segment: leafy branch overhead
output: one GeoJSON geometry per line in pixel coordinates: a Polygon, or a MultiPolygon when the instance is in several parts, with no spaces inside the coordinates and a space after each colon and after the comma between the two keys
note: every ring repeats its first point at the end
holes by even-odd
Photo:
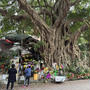
{"type": "MultiPolygon", "coordinates": [[[[79,50],[75,50],[77,49],[75,45],[77,42],[79,38],[85,31],[89,32],[89,26],[90,12],[89,14],[90,7],[89,0],[3,0],[1,1],[0,2],[0,7],[1,23],[0,21],[1,28],[0,32],[5,32],[8,30],[16,30],[16,32],[22,32],[27,33],[31,32],[34,34],[39,35],[39,36],[43,42],[44,41],[45,43],[42,48],[42,50],[45,55],[45,57],[46,61],[50,62],[50,60],[57,60],[62,61],[62,59],[66,60],[66,58],[71,57],[79,53],[79,50]],[[66,54],[67,52],[67,56],[66,54]]],[[[34,47],[38,47],[37,45],[34,47]]]]}
{"type": "MultiPolygon", "coordinates": [[[[1,15],[5,16],[9,14],[9,8],[8,10],[4,9],[11,6],[12,7],[15,5],[18,5],[17,2],[18,1],[19,5],[20,5],[20,9],[18,6],[16,7],[19,9],[19,13],[20,13],[22,8],[26,13],[27,11],[28,15],[26,14],[11,15],[10,15],[12,19],[14,19],[18,21],[22,20],[23,19],[27,19],[28,17],[32,20],[35,25],[37,25],[41,30],[41,26],[39,25],[45,26],[43,27],[47,27],[47,19],[46,19],[45,15],[49,16],[47,18],[50,18],[50,22],[52,19],[53,21],[50,25],[50,26],[54,26],[55,28],[58,27],[65,17],[67,17],[67,16],[70,11],[70,7],[76,5],[78,5],[79,2],[83,2],[83,0],[82,1],[80,0],[71,0],[71,3],[70,0],[55,0],[57,1],[53,0],[55,1],[51,0],[29,0],[31,1],[27,0],[29,1],[27,3],[26,0],[18,0],[16,2],[16,0],[3,0],[1,5],[0,6],[1,7],[0,10],[1,15]],[[44,20],[41,19],[41,17],[43,14],[43,17],[42,17],[44,20]],[[38,15],[39,13],[40,15],[40,16],[38,15]],[[28,16],[29,14],[30,16],[30,17],[28,16]],[[46,20],[46,24],[45,22],[46,20]]],[[[14,13],[15,14],[15,10],[14,13]]]]}

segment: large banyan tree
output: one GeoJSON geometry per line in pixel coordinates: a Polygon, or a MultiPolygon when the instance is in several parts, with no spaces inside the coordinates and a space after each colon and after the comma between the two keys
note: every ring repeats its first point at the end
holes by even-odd
{"type": "Polygon", "coordinates": [[[80,36],[84,31],[88,30],[88,25],[89,13],[88,14],[89,8],[88,10],[89,4],[89,0],[2,0],[0,4],[0,14],[5,18],[11,22],[10,25],[13,21],[14,23],[14,27],[16,24],[17,28],[22,20],[22,22],[26,21],[25,22],[24,24],[22,24],[25,31],[28,26],[32,26],[33,29],[35,33],[39,33],[42,42],[43,41],[44,43],[42,49],[42,51],[46,64],[51,65],[52,65],[53,62],[57,62],[58,64],[62,63],[71,64],[74,59],[76,58],[80,58],[80,51],[77,44],[78,39],[80,36]],[[77,29],[76,27],[73,33],[72,31],[72,26],[76,25],[74,24],[79,24],[77,29]],[[27,21],[28,22],[30,23],[27,24],[27,21]],[[11,11],[12,9],[12,13],[11,11]]]}

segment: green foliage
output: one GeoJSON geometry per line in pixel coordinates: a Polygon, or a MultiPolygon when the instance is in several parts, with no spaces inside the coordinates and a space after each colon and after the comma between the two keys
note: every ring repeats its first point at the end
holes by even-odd
{"type": "MultiPolygon", "coordinates": [[[[20,10],[18,5],[16,0],[12,5],[9,6],[9,4],[13,2],[15,0],[1,0],[0,3],[0,7],[3,9],[8,11],[8,15],[7,16],[3,16],[3,19],[1,21],[0,26],[2,26],[0,30],[0,38],[3,34],[4,36],[8,31],[15,30],[16,30],[17,33],[22,33],[24,30],[24,33],[32,35],[34,34],[34,26],[32,22],[29,18],[26,20],[17,21],[10,19],[11,16],[16,14],[19,15],[23,15],[27,13],[23,10],[20,10]]],[[[67,18],[69,19],[67,20],[72,20],[71,24],[70,25],[70,31],[73,33],[79,29],[77,28],[79,28],[86,22],[78,21],[78,19],[84,19],[88,20],[89,15],[90,17],[90,11],[89,13],[90,7],[90,0],[81,0],[81,2],[76,4],[76,5],[70,8],[71,9],[68,14],[67,18]],[[77,21],[73,21],[73,19],[75,20],[77,21]]],[[[35,12],[40,12],[41,8],[42,7],[38,7],[40,3],[40,5],[44,7],[41,9],[49,9],[47,10],[54,13],[52,14],[55,14],[53,10],[52,11],[50,7],[45,7],[46,2],[45,4],[44,0],[40,0],[40,2],[39,4],[37,0],[27,0],[29,4],[33,6],[33,8],[37,11],[35,12]]],[[[81,49],[84,45],[85,44],[89,42],[90,40],[89,35],[90,37],[90,30],[87,30],[84,34],[83,32],[83,37],[82,35],[78,41],[78,44],[81,44],[80,48],[81,46],[81,49]]],[[[50,16],[46,15],[46,19],[45,20],[48,25],[51,26],[52,22],[50,18],[51,18],[50,16]]],[[[48,1],[47,4],[52,7],[54,4],[56,0],[45,0],[48,1]]],[[[33,47],[37,48],[40,48],[40,45],[36,45],[33,47]]],[[[70,0],[71,2],[75,2],[77,0],[70,0]]],[[[40,16],[43,17],[43,15],[40,16]]],[[[38,34],[39,36],[39,33],[38,34]]]]}
{"type": "MultiPolygon", "coordinates": [[[[88,2],[90,2],[89,0],[82,0],[81,3],[76,5],[73,10],[69,12],[68,17],[69,19],[73,19],[82,18],[82,19],[88,17],[89,13],[90,7],[86,7],[88,8],[84,7],[87,6],[88,2]]],[[[2,21],[3,22],[5,22],[9,24],[5,24],[3,27],[5,28],[3,28],[4,30],[3,31],[14,29],[18,28],[19,32],[22,28],[23,29],[24,26],[26,33],[31,34],[33,34],[31,29],[33,28],[33,25],[29,19],[26,21],[22,21],[17,24],[15,23],[17,22],[12,22],[12,20],[10,24],[10,21],[11,20],[7,20],[10,18],[6,18],[8,19],[2,21]],[[11,23],[12,23],[14,24],[12,26],[11,23]]],[[[4,10],[5,9],[7,8],[9,13],[8,17],[9,17],[17,12],[18,15],[21,15],[25,13],[23,10],[19,10],[18,8],[18,4],[16,2],[10,6],[6,6],[10,4],[7,4],[14,1],[12,0],[2,0],[0,5],[3,6],[4,10]]],[[[77,22],[72,25],[71,26],[71,31],[73,32],[77,30],[83,23],[81,22],[77,22]]],[[[29,0],[28,1],[28,3],[32,4],[32,6],[39,6],[39,4],[37,0],[32,1],[32,0],[29,1],[29,0]]],[[[52,21],[51,23],[50,16],[47,15],[46,18],[46,23],[49,25],[51,25],[52,21]]],[[[48,5],[53,6],[56,0],[55,1],[53,0],[45,0],[48,1],[48,5]]],[[[45,6],[46,2],[45,4],[44,0],[40,0],[40,4],[41,6],[45,6]]],[[[35,7],[36,11],[40,11],[40,7],[36,7],[36,9],[35,7]]],[[[50,11],[51,11],[50,7],[44,7],[46,8],[50,11]]],[[[73,2],[76,0],[71,0],[73,2]]]]}
{"type": "Polygon", "coordinates": [[[90,73],[90,70],[89,69],[85,69],[84,72],[86,73],[90,73]]]}
{"type": "Polygon", "coordinates": [[[40,49],[40,47],[44,45],[44,42],[42,41],[40,41],[34,44],[34,50],[36,51],[40,49]]]}
{"type": "MultiPolygon", "coordinates": [[[[68,19],[72,20],[73,24],[72,22],[70,26],[71,26],[71,32],[76,32],[74,31],[79,30],[77,29],[85,23],[86,22],[78,21],[80,19],[84,20],[82,19],[88,19],[89,15],[90,11],[89,13],[90,7],[89,1],[90,2],[89,0],[82,0],[81,2],[71,8],[71,10],[68,15],[68,19]]],[[[71,0],[73,2],[77,0],[71,0]]]]}
{"type": "Polygon", "coordinates": [[[83,22],[77,22],[73,24],[72,24],[70,28],[70,31],[74,33],[77,29],[78,30],[79,27],[83,25],[83,22]]]}

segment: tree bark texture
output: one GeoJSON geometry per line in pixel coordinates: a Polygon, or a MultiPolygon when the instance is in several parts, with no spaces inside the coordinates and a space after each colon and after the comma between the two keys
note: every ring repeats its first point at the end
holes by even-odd
{"type": "MultiPolygon", "coordinates": [[[[45,42],[45,44],[43,46],[43,52],[42,52],[44,55],[45,63],[48,65],[52,65],[53,62],[55,62],[59,64],[61,63],[64,64],[70,65],[73,61],[76,58],[80,58],[80,51],[77,45],[75,44],[77,44],[77,40],[80,35],[81,31],[86,30],[87,25],[86,27],[84,24],[84,26],[80,28],[80,30],[73,35],[72,35],[68,32],[70,31],[68,25],[66,23],[66,19],[70,6],[71,5],[77,4],[76,3],[76,2],[81,0],[76,0],[73,4],[70,4],[70,0],[56,0],[56,2],[54,6],[55,15],[51,17],[53,21],[52,26],[48,26],[45,22],[35,11],[31,6],[26,3],[26,0],[17,0],[20,6],[20,8],[22,8],[29,16],[33,23],[38,29],[39,32],[41,36],[41,40],[45,42]]],[[[44,18],[45,20],[45,16],[44,14],[44,18]]]]}

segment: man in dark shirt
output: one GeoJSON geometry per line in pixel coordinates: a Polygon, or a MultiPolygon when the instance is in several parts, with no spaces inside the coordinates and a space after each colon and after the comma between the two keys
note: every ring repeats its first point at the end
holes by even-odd
{"type": "Polygon", "coordinates": [[[16,81],[16,76],[17,70],[15,68],[15,64],[12,64],[12,69],[11,67],[8,71],[9,76],[8,77],[7,90],[8,90],[10,84],[11,82],[11,90],[12,90],[14,86],[14,82],[16,81]]]}

